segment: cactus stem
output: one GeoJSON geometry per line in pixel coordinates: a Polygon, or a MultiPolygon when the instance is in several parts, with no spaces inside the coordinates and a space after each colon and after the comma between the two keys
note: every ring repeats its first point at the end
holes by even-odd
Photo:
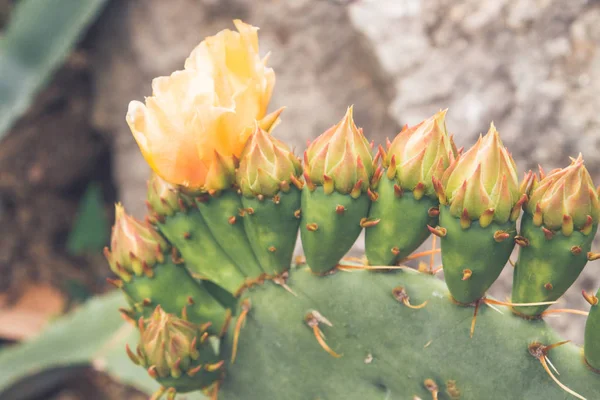
{"type": "Polygon", "coordinates": [[[163,396],[166,391],[166,388],[162,386],[157,390],[157,391],[153,393],[149,400],[160,400],[163,396]]]}
{"type": "Polygon", "coordinates": [[[362,228],[368,228],[376,226],[380,221],[380,219],[371,219],[364,217],[362,217],[359,223],[362,228]]]}
{"type": "Polygon", "coordinates": [[[494,233],[494,240],[499,243],[502,242],[510,237],[509,233],[505,231],[499,230],[494,233]]]}
{"type": "Polygon", "coordinates": [[[114,286],[119,289],[123,287],[124,283],[122,280],[118,279],[106,278],[106,281],[110,284],[114,286]]]}
{"type": "Polygon", "coordinates": [[[134,364],[139,365],[141,365],[141,361],[140,360],[131,350],[128,344],[126,344],[125,349],[126,347],[126,352],[128,356],[134,364]]]}
{"type": "Polygon", "coordinates": [[[563,341],[547,346],[542,344],[538,342],[535,342],[529,345],[529,351],[531,355],[535,358],[539,360],[543,367],[546,372],[551,378],[561,389],[575,397],[582,400],[586,400],[585,398],[572,390],[558,380],[549,368],[548,364],[552,365],[551,364],[547,356],[548,352],[552,349],[570,342],[571,341],[563,341]]]}
{"type": "Polygon", "coordinates": [[[368,188],[367,190],[367,194],[370,200],[373,202],[377,201],[379,197],[378,193],[372,191],[371,188],[368,188]]]}
{"type": "Polygon", "coordinates": [[[305,321],[308,326],[312,329],[315,337],[320,346],[329,354],[335,358],[339,358],[343,355],[337,353],[330,348],[325,341],[323,332],[319,329],[319,323],[322,322],[331,327],[331,323],[328,321],[317,312],[313,311],[308,313],[305,317],[305,321]]]}
{"type": "Polygon", "coordinates": [[[592,294],[588,294],[585,290],[582,290],[582,294],[585,300],[592,306],[596,306],[599,302],[599,301],[598,297],[592,294]]]}
{"type": "Polygon", "coordinates": [[[166,395],[167,400],[175,400],[176,394],[176,389],[173,387],[172,387],[167,390],[166,395]]]}
{"type": "Polygon", "coordinates": [[[435,235],[441,238],[445,237],[447,233],[447,231],[445,228],[438,226],[434,228],[429,225],[427,225],[428,230],[434,235],[435,235]]]}
{"type": "Polygon", "coordinates": [[[428,301],[427,300],[422,303],[419,305],[412,305],[410,302],[410,298],[406,291],[404,287],[398,286],[399,287],[395,287],[392,291],[392,294],[397,301],[402,303],[406,306],[412,309],[419,309],[423,308],[427,305],[428,301]]]}
{"type": "Polygon", "coordinates": [[[564,214],[563,218],[562,227],[561,227],[563,235],[568,236],[569,236],[573,233],[574,229],[573,219],[572,216],[564,214]]]}
{"type": "Polygon", "coordinates": [[[232,314],[231,309],[227,309],[225,315],[225,321],[222,328],[220,333],[219,336],[222,337],[227,333],[229,326],[230,322],[231,324],[232,314]]]}
{"type": "Polygon", "coordinates": [[[594,261],[600,259],[600,253],[590,252],[588,252],[587,255],[587,259],[590,261],[594,261]]]}
{"type": "Polygon", "coordinates": [[[573,309],[553,309],[549,310],[546,310],[542,312],[541,317],[544,317],[551,314],[564,313],[577,315],[588,316],[589,313],[585,311],[573,309]]]}
{"type": "Polygon", "coordinates": [[[336,213],[340,215],[343,215],[346,210],[346,208],[342,205],[337,205],[336,208],[336,213]]]}
{"type": "Polygon", "coordinates": [[[179,253],[175,247],[173,247],[171,253],[172,262],[177,265],[181,264],[185,261],[184,260],[180,255],[179,253]]]}
{"type": "Polygon", "coordinates": [[[573,255],[577,255],[581,254],[582,250],[581,246],[572,246],[570,250],[573,255]]]}
{"type": "Polygon", "coordinates": [[[432,400],[438,400],[439,389],[438,386],[433,379],[426,379],[424,382],[424,387],[430,392],[432,396],[432,400]]]}
{"type": "Polygon", "coordinates": [[[544,227],[541,228],[543,232],[546,239],[547,240],[551,240],[554,236],[554,232],[544,227]]]}
{"type": "Polygon", "coordinates": [[[464,281],[469,280],[471,277],[473,273],[471,269],[464,269],[463,272],[463,276],[461,280],[464,281]]]}
{"type": "Polygon", "coordinates": [[[471,219],[466,208],[464,208],[460,218],[460,224],[462,229],[468,229],[471,225],[471,219]]]}
{"type": "Polygon", "coordinates": [[[316,223],[309,223],[306,225],[306,229],[309,231],[313,232],[318,230],[318,224],[316,223]]]}
{"type": "Polygon", "coordinates": [[[148,374],[153,378],[156,379],[159,377],[158,374],[157,369],[156,371],[156,366],[152,365],[147,370],[148,374]]]}
{"type": "Polygon", "coordinates": [[[355,199],[356,199],[361,196],[361,191],[363,180],[361,179],[359,179],[355,184],[350,192],[350,196],[355,199]]]}
{"type": "Polygon", "coordinates": [[[292,172],[290,175],[290,181],[300,190],[303,188],[304,184],[304,183],[297,178],[292,172]]]}
{"type": "Polygon", "coordinates": [[[394,184],[394,193],[395,197],[399,198],[403,196],[403,190],[398,184],[394,184]]]}
{"type": "Polygon", "coordinates": [[[298,209],[294,211],[294,217],[298,219],[301,217],[301,209],[298,209]]]}
{"type": "Polygon", "coordinates": [[[433,218],[439,216],[440,212],[438,207],[432,207],[428,209],[428,216],[433,218]]]}
{"type": "Polygon", "coordinates": [[[516,244],[522,247],[528,247],[529,245],[530,244],[528,239],[522,236],[518,235],[516,236],[515,236],[514,240],[516,244]]]}
{"type": "Polygon", "coordinates": [[[244,322],[251,308],[251,304],[249,300],[245,299],[241,304],[242,310],[238,318],[234,332],[233,342],[233,346],[231,358],[231,364],[235,363],[235,357],[236,359],[239,338],[240,332],[244,322]]]}

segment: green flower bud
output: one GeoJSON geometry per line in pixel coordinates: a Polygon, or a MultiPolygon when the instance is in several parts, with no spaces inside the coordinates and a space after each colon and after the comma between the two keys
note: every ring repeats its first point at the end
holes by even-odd
{"type": "Polygon", "coordinates": [[[446,130],[445,121],[446,109],[412,127],[405,126],[388,147],[387,155],[384,160],[384,167],[388,168],[388,174],[390,178],[394,174],[401,188],[413,191],[418,184],[422,184],[424,193],[431,197],[437,197],[432,182],[432,178],[441,179],[445,171],[456,158],[456,149],[446,130]]]}
{"type": "Polygon", "coordinates": [[[474,219],[482,219],[482,225],[486,226],[493,220],[500,223],[516,219],[513,209],[522,197],[523,191],[520,187],[515,163],[512,157],[502,143],[498,133],[492,123],[488,132],[484,137],[480,137],[476,144],[450,166],[443,175],[442,180],[445,196],[450,205],[450,211],[453,216],[474,219]]]}
{"type": "Polygon", "coordinates": [[[299,160],[291,151],[287,145],[276,139],[257,125],[255,130],[246,145],[241,157],[240,165],[237,171],[237,183],[241,190],[243,195],[247,197],[253,197],[260,195],[271,197],[275,195],[281,190],[285,192],[289,191],[292,176],[299,177],[302,172],[299,160]]]}
{"type": "Polygon", "coordinates": [[[351,193],[354,197],[358,197],[361,192],[367,192],[374,171],[370,144],[363,134],[362,129],[357,128],[352,118],[353,108],[349,107],[345,116],[338,124],[329,129],[314,140],[304,154],[304,176],[309,189],[315,185],[322,185],[326,194],[330,194],[335,190],[343,194],[351,193]]]}
{"type": "Polygon", "coordinates": [[[148,223],[144,223],[126,214],[121,204],[116,204],[115,209],[116,218],[115,223],[112,229],[111,246],[111,250],[104,250],[112,271],[125,279],[132,274],[140,276],[144,273],[144,269],[153,266],[158,262],[162,262],[164,252],[168,250],[169,246],[165,239],[148,223]]]}
{"type": "Polygon", "coordinates": [[[572,159],[572,163],[566,168],[553,170],[539,181],[534,181],[531,196],[526,208],[527,212],[533,216],[534,224],[538,226],[543,224],[547,229],[554,230],[562,229],[567,236],[575,229],[582,230],[587,228],[591,229],[591,224],[597,224],[600,216],[600,206],[598,196],[590,175],[585,166],[581,155],[576,159],[572,159]]]}

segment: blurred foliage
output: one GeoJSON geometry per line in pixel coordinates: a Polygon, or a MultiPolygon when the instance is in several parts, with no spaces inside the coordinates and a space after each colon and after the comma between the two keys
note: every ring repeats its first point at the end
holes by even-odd
{"type": "Polygon", "coordinates": [[[59,67],[88,26],[93,22],[107,0],[20,0],[11,11],[10,18],[0,39],[0,139],[5,135],[12,125],[29,107],[38,91],[43,87],[57,67],[59,67]]]}
{"type": "Polygon", "coordinates": [[[67,242],[67,249],[70,254],[77,255],[83,254],[89,252],[99,252],[108,244],[109,224],[103,208],[103,199],[102,190],[99,184],[91,182],[80,201],[77,217],[74,223],[67,242]]]}

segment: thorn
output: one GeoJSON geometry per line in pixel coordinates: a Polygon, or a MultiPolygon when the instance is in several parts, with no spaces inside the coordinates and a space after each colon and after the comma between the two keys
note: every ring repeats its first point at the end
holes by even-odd
{"type": "Polygon", "coordinates": [[[441,238],[445,237],[447,233],[447,231],[445,228],[438,226],[434,228],[429,225],[427,225],[428,230],[433,234],[441,238]]]}
{"type": "Polygon", "coordinates": [[[178,198],[178,203],[180,210],[184,213],[186,213],[188,209],[186,205],[181,197],[178,198]]]}
{"type": "Polygon", "coordinates": [[[316,223],[309,223],[306,225],[306,229],[309,231],[313,232],[318,230],[318,224],[316,223]]]}
{"type": "Polygon", "coordinates": [[[430,207],[428,211],[428,216],[433,218],[439,216],[440,212],[438,207],[430,207]]]}
{"type": "Polygon", "coordinates": [[[475,302],[475,307],[473,316],[470,329],[470,338],[473,338],[475,330],[477,316],[480,304],[482,300],[483,299],[480,299],[475,302]]]}
{"type": "Polygon", "coordinates": [[[434,189],[438,197],[440,204],[445,205],[448,203],[447,197],[444,190],[441,180],[433,176],[432,177],[432,181],[434,189]]]}
{"type": "Polygon", "coordinates": [[[370,187],[367,190],[367,194],[370,200],[373,202],[377,201],[379,197],[378,193],[372,191],[370,187]]]}
{"type": "Polygon", "coordinates": [[[562,224],[562,232],[564,236],[570,236],[573,232],[574,231],[573,218],[569,215],[564,214],[562,224]]]}
{"type": "Polygon", "coordinates": [[[585,398],[572,390],[560,382],[554,375],[548,366],[547,357],[548,352],[552,349],[570,342],[571,341],[563,341],[547,346],[542,344],[538,342],[535,342],[529,345],[529,351],[531,355],[535,358],[539,360],[543,367],[546,372],[551,378],[561,389],[575,397],[582,400],[586,400],[585,398]]]}
{"type": "Polygon", "coordinates": [[[331,326],[331,324],[319,314],[315,312],[309,312],[305,317],[305,321],[310,328],[312,328],[315,337],[320,346],[329,354],[335,358],[340,358],[343,354],[339,354],[334,351],[328,346],[323,337],[324,336],[322,332],[319,328],[319,322],[323,322],[327,325],[331,326]]]}
{"type": "Polygon", "coordinates": [[[143,298],[142,305],[144,307],[149,307],[152,303],[151,299],[149,298],[145,298],[144,300],[143,298]]]}
{"type": "Polygon", "coordinates": [[[570,250],[573,255],[577,255],[581,254],[582,250],[581,246],[572,246],[570,250]]]}
{"type": "Polygon", "coordinates": [[[588,215],[587,214],[586,221],[580,230],[583,234],[587,236],[588,235],[591,233],[593,226],[593,220],[592,216],[588,215]]]}
{"type": "Polygon", "coordinates": [[[277,250],[275,246],[270,246],[269,248],[268,246],[268,251],[272,253],[276,252],[276,250],[277,250]]]}
{"type": "Polygon", "coordinates": [[[363,180],[361,179],[359,179],[355,184],[351,191],[350,192],[350,196],[355,199],[356,199],[361,195],[362,189],[363,180]]]}
{"type": "Polygon", "coordinates": [[[425,192],[425,185],[421,182],[419,182],[415,187],[413,190],[413,196],[416,200],[420,200],[423,196],[425,192]]]}
{"type": "Polygon", "coordinates": [[[327,195],[332,194],[335,188],[333,179],[329,176],[325,174],[323,176],[323,193],[327,195]]]}
{"type": "Polygon", "coordinates": [[[386,175],[388,179],[393,180],[396,175],[396,167],[397,169],[396,163],[396,159],[395,155],[392,155],[389,166],[386,172],[386,175]]]}
{"type": "Polygon", "coordinates": [[[527,194],[523,194],[517,202],[512,208],[510,217],[511,221],[513,221],[517,220],[521,212],[521,210],[524,204],[528,201],[528,197],[527,194]]]}
{"type": "Polygon", "coordinates": [[[468,229],[471,225],[471,218],[469,217],[468,210],[465,208],[464,208],[460,218],[460,224],[462,229],[468,229]]]}
{"type": "Polygon", "coordinates": [[[123,287],[124,283],[122,280],[118,279],[106,278],[106,281],[110,284],[114,286],[119,289],[123,287]]]}
{"type": "Polygon", "coordinates": [[[221,369],[225,362],[226,361],[222,360],[221,361],[214,363],[210,364],[206,364],[204,365],[204,369],[209,372],[214,372],[220,369],[221,369]]]}
{"type": "Polygon", "coordinates": [[[184,261],[179,254],[179,253],[175,247],[173,247],[171,253],[172,262],[176,265],[182,264],[184,261]]]}
{"type": "Polygon", "coordinates": [[[303,174],[306,185],[311,192],[315,190],[316,188],[315,184],[312,182],[307,171],[305,170],[303,174]]]}
{"type": "Polygon", "coordinates": [[[502,242],[510,237],[510,235],[508,232],[500,230],[499,230],[494,233],[494,240],[499,243],[502,242]]]}
{"type": "Polygon", "coordinates": [[[541,317],[544,317],[551,314],[557,314],[561,313],[579,315],[588,317],[589,313],[585,311],[573,309],[549,309],[551,310],[546,310],[541,313],[541,317]]]}
{"type": "Polygon", "coordinates": [[[404,287],[398,286],[393,289],[392,292],[393,297],[399,302],[403,303],[406,306],[412,309],[419,309],[423,308],[427,305],[428,301],[427,300],[422,303],[419,305],[414,305],[410,304],[410,298],[406,291],[404,287]]]}
{"type": "Polygon", "coordinates": [[[359,223],[362,229],[363,228],[368,228],[376,226],[380,221],[380,219],[371,219],[364,217],[362,217],[359,223]]]}
{"type": "Polygon", "coordinates": [[[300,190],[303,188],[304,184],[303,182],[298,179],[299,178],[295,176],[293,172],[290,175],[290,180],[294,186],[295,186],[300,190]]]}
{"type": "Polygon", "coordinates": [[[137,322],[137,325],[140,332],[140,336],[143,336],[145,332],[145,328],[144,321],[143,317],[140,317],[137,322]]]}
{"type": "Polygon", "coordinates": [[[400,249],[396,246],[395,246],[391,248],[391,253],[395,256],[399,255],[400,253],[400,249]]]}
{"type": "Polygon", "coordinates": [[[336,208],[336,213],[340,215],[344,214],[344,213],[346,210],[346,208],[342,205],[337,205],[336,208]]]}
{"type": "Polygon", "coordinates": [[[228,222],[230,225],[234,225],[236,223],[237,219],[235,215],[233,215],[228,218],[228,222]]]}
{"type": "Polygon", "coordinates": [[[471,269],[464,269],[463,272],[463,276],[461,280],[464,281],[469,280],[471,277],[473,273],[471,269]]]}
{"type": "Polygon", "coordinates": [[[513,306],[522,307],[534,306],[551,305],[556,304],[556,301],[537,302],[527,303],[516,303],[501,301],[489,298],[482,298],[483,302],[488,305],[492,304],[510,307],[515,307],[513,306]]]}
{"type": "Polygon", "coordinates": [[[233,345],[231,359],[231,364],[235,363],[235,357],[236,359],[239,337],[239,335],[244,322],[251,308],[250,300],[246,299],[241,303],[242,311],[240,314],[236,323],[233,340],[233,345]]]}
{"type": "Polygon", "coordinates": [[[187,299],[188,306],[189,305],[194,305],[195,303],[195,302],[192,296],[188,296],[187,299]]]}
{"type": "Polygon", "coordinates": [[[425,379],[424,384],[425,388],[430,392],[432,396],[432,400],[438,400],[439,389],[438,386],[433,379],[425,379]]]}
{"type": "MultiPolygon", "coordinates": [[[[225,313],[225,320],[220,332],[219,337],[223,337],[227,332],[230,324],[231,323],[232,315],[231,309],[227,309],[225,313]]],[[[201,343],[203,343],[202,337],[201,339],[201,343]]]]}
{"type": "Polygon", "coordinates": [[[298,209],[294,211],[294,217],[298,219],[300,219],[301,215],[301,209],[298,209]]]}
{"type": "Polygon", "coordinates": [[[522,236],[518,235],[514,237],[514,240],[516,244],[522,247],[528,247],[529,245],[529,240],[522,236]]]}
{"type": "Polygon", "coordinates": [[[260,194],[259,194],[256,196],[258,201],[261,202],[264,200],[264,195],[260,194]]]}
{"type": "Polygon", "coordinates": [[[133,363],[137,365],[141,365],[141,361],[140,360],[131,350],[128,344],[126,344],[125,349],[126,347],[126,352],[128,356],[133,363]]]}
{"type": "Polygon", "coordinates": [[[592,294],[588,294],[585,290],[582,290],[582,294],[584,298],[591,306],[595,306],[598,305],[599,300],[598,297],[592,294]]]}
{"type": "Polygon", "coordinates": [[[144,274],[149,278],[153,278],[154,276],[154,270],[150,267],[146,261],[143,261],[142,264],[142,269],[144,274]]]}
{"type": "Polygon", "coordinates": [[[543,221],[543,215],[540,204],[538,202],[536,205],[536,208],[533,215],[533,221],[534,225],[538,226],[538,227],[542,225],[543,221]]]}
{"type": "Polygon", "coordinates": [[[394,184],[394,193],[395,197],[399,198],[403,196],[403,190],[398,184],[394,184]]]}
{"type": "Polygon", "coordinates": [[[148,374],[153,378],[156,379],[158,378],[158,374],[156,368],[156,366],[152,365],[147,370],[148,374]]]}
{"type": "Polygon", "coordinates": [[[254,208],[250,207],[248,207],[244,209],[245,213],[247,213],[249,215],[253,215],[255,211],[254,208]]]}
{"type": "Polygon", "coordinates": [[[183,233],[183,237],[185,240],[189,240],[191,237],[191,233],[189,232],[185,232],[183,233]]]}
{"type": "Polygon", "coordinates": [[[150,397],[150,400],[160,400],[163,396],[166,390],[166,388],[162,386],[150,397]]]}
{"type": "Polygon", "coordinates": [[[436,250],[431,249],[433,250],[429,250],[421,252],[414,253],[407,257],[402,260],[403,261],[409,261],[418,258],[433,255],[431,254],[436,254],[440,252],[440,249],[434,249],[436,250]]]}
{"type": "Polygon", "coordinates": [[[167,400],[175,400],[176,394],[176,389],[172,387],[167,390],[166,395],[167,400]]]}
{"type": "Polygon", "coordinates": [[[280,275],[273,278],[273,282],[276,284],[281,286],[287,291],[296,297],[298,297],[298,296],[287,284],[287,280],[289,276],[289,272],[287,270],[280,274],[280,275]]]}
{"type": "MultiPolygon", "coordinates": [[[[280,204],[281,198],[282,197],[278,194],[277,194],[272,197],[273,204],[274,203],[276,205],[280,204]]],[[[285,192],[289,191],[289,185],[287,191],[283,191],[285,192]]]]}
{"type": "Polygon", "coordinates": [[[190,377],[193,377],[202,369],[203,365],[199,365],[195,367],[189,370],[188,370],[186,374],[190,377]]]}
{"type": "Polygon", "coordinates": [[[111,257],[111,253],[108,247],[106,245],[103,249],[103,253],[105,258],[110,262],[111,257]]]}
{"type": "Polygon", "coordinates": [[[554,234],[552,231],[544,227],[541,228],[543,232],[546,239],[547,240],[551,240],[553,238],[554,234]]]}
{"type": "Polygon", "coordinates": [[[119,311],[123,319],[127,322],[134,326],[138,325],[137,324],[136,320],[133,318],[130,311],[123,308],[119,308],[119,311]]]}
{"type": "Polygon", "coordinates": [[[171,369],[171,376],[176,379],[180,377],[182,373],[180,366],[181,364],[181,358],[178,358],[172,366],[171,369]]]}
{"type": "Polygon", "coordinates": [[[545,179],[546,175],[546,174],[542,166],[538,164],[538,168],[540,177],[540,181],[541,180],[545,179]]]}
{"type": "Polygon", "coordinates": [[[484,210],[482,214],[479,219],[479,222],[482,228],[484,228],[488,226],[492,223],[495,211],[495,209],[494,208],[491,208],[484,210]]]}
{"type": "Polygon", "coordinates": [[[549,282],[545,284],[544,287],[546,290],[551,291],[553,290],[553,285],[549,282]]]}
{"type": "Polygon", "coordinates": [[[587,256],[588,261],[594,261],[600,259],[600,253],[589,252],[588,251],[587,256]]]}

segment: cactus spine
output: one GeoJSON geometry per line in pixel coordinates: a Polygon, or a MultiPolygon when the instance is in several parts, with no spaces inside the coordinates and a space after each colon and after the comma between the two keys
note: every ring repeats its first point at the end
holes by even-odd
{"type": "Polygon", "coordinates": [[[370,145],[360,129],[353,122],[353,108],[349,107],[345,116],[340,122],[315,139],[304,153],[304,172],[305,184],[302,191],[300,232],[307,263],[315,273],[324,274],[335,268],[357,239],[363,227],[370,227],[379,221],[367,219],[370,202],[370,184],[374,171],[370,145]]]}
{"type": "Polygon", "coordinates": [[[441,111],[432,117],[411,128],[405,127],[388,146],[387,151],[380,148],[379,155],[381,159],[383,170],[379,169],[375,173],[373,186],[376,194],[370,209],[369,216],[370,220],[379,220],[378,224],[366,230],[365,234],[367,259],[371,265],[393,265],[406,257],[425,241],[430,234],[426,226],[438,226],[439,204],[431,178],[441,179],[444,172],[455,158],[457,152],[447,133],[445,122],[446,111],[441,111]]]}

